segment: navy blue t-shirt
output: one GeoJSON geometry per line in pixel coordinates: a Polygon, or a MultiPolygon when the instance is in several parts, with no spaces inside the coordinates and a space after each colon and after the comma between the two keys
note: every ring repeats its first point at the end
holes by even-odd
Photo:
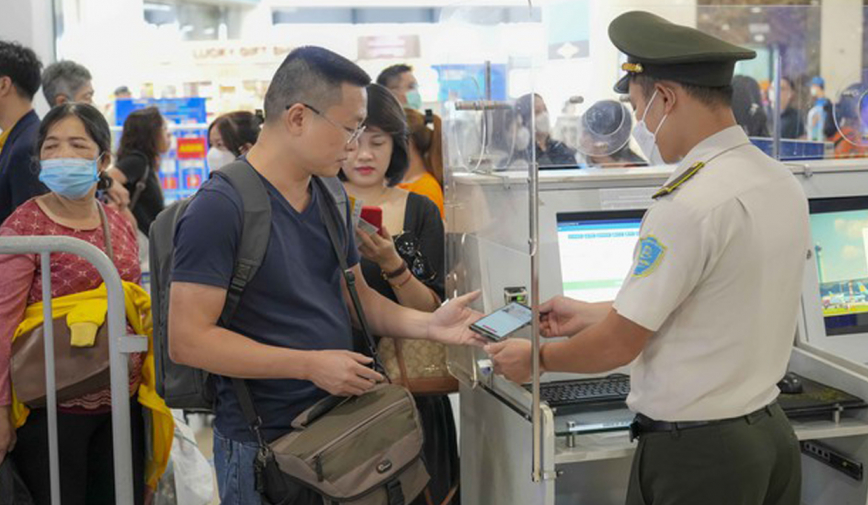
{"type": "MultiPolygon", "coordinates": [[[[230,329],[264,344],[301,350],[352,350],[351,320],[342,293],[340,268],[316,200],[325,197],[311,181],[311,200],[301,214],[263,177],[272,204],[272,223],[269,244],[262,265],[245,290],[230,329]]],[[[175,260],[172,280],[228,288],[242,229],[242,198],[229,182],[217,176],[205,183],[192,201],[179,223],[175,238],[175,260]]],[[[295,380],[250,380],[248,383],[267,438],[272,440],[290,431],[292,419],[328,394],[310,382],[295,380]]],[[[216,427],[224,436],[241,441],[254,441],[244,417],[230,379],[217,376],[216,427]]],[[[347,265],[354,266],[359,260],[353,234],[347,233],[347,265]]]]}

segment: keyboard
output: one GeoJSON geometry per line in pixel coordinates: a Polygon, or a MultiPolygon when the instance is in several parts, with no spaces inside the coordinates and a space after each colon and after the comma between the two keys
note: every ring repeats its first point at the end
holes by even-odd
{"type": "MultiPolygon", "coordinates": [[[[617,374],[602,378],[598,378],[551,382],[541,384],[541,400],[547,402],[550,408],[596,403],[621,402],[625,401],[630,391],[630,379],[628,375],[617,374]]],[[[524,386],[530,391],[531,385],[524,386]]]]}

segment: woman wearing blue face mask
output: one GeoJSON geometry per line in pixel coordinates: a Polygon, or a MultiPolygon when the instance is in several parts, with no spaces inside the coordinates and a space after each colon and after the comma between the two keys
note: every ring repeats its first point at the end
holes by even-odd
{"type": "MultiPolygon", "coordinates": [[[[122,280],[139,284],[141,275],[135,229],[119,212],[104,205],[95,198],[99,176],[110,165],[110,130],[101,113],[89,104],[67,103],[51,110],[42,120],[35,149],[39,159],[39,178],[51,192],[24,202],[0,227],[0,236],[66,236],[86,241],[103,250],[112,258],[122,280]]],[[[10,364],[13,336],[21,322],[30,316],[26,309],[42,300],[41,266],[36,255],[0,255],[0,411],[0,462],[10,455],[37,504],[49,504],[47,415],[45,408],[33,408],[22,427],[13,430],[10,364]]],[[[64,503],[114,503],[114,483],[112,477],[111,394],[106,386],[60,403],[58,409],[58,422],[61,492],[64,503]]],[[[54,301],[93,290],[102,284],[101,276],[90,263],[73,254],[57,253],[51,255],[51,288],[54,301]]],[[[134,395],[142,381],[143,355],[138,353],[130,358],[130,381],[134,479],[137,503],[144,503],[144,414],[134,395]]]]}

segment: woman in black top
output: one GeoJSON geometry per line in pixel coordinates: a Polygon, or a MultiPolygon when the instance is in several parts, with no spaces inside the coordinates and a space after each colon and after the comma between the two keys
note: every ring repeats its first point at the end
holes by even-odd
{"type": "Polygon", "coordinates": [[[780,119],[781,125],[780,130],[782,139],[799,139],[804,137],[806,133],[803,121],[801,117],[801,113],[797,108],[793,106],[793,102],[797,99],[796,91],[792,80],[788,78],[782,78],[780,82],[781,114],[780,119]]]}
{"type": "Polygon", "coordinates": [[[535,159],[541,169],[553,169],[557,168],[574,169],[579,167],[576,157],[576,151],[562,142],[551,137],[551,122],[545,102],[541,96],[535,93],[521,96],[516,102],[515,109],[518,121],[519,133],[516,140],[519,159],[531,160],[530,155],[531,143],[535,149],[535,159]],[[535,139],[530,139],[531,124],[535,119],[535,139]]]}
{"type": "Polygon", "coordinates": [[[138,230],[147,235],[152,222],[164,207],[164,199],[158,176],[161,156],[169,150],[171,139],[166,122],[156,107],[149,107],[131,113],[124,122],[122,135],[120,140],[115,168],[109,171],[109,175],[118,182],[124,185],[130,194],[130,209],[137,222],[138,230]]]}
{"type": "MultiPolygon", "coordinates": [[[[356,233],[362,258],[361,267],[367,283],[383,295],[402,305],[419,310],[432,312],[438,308],[444,296],[445,263],[444,229],[438,208],[429,198],[395,187],[401,182],[408,167],[408,130],[403,109],[391,92],[376,83],[368,86],[368,105],[367,128],[358,141],[358,148],[352,151],[341,173],[348,194],[363,201],[365,206],[376,206],[382,208],[383,224],[381,233],[370,235],[359,228],[356,233]]],[[[433,504],[442,504],[459,476],[456,428],[450,402],[446,394],[415,397],[425,433],[424,456],[431,478],[429,487],[433,504]]],[[[413,504],[426,504],[424,495],[413,504]]],[[[459,503],[456,497],[450,503],[459,503]]]]}

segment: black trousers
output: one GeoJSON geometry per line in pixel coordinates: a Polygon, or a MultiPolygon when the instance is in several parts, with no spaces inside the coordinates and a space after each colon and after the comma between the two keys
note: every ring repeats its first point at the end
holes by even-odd
{"type": "Polygon", "coordinates": [[[799,444],[791,426],[784,413],[777,404],[768,408],[768,414],[752,420],[743,418],[709,426],[670,432],[660,432],[642,435],[634,458],[626,505],[800,505],[801,465],[799,444]]]}
{"type": "MultiPolygon", "coordinates": [[[[62,505],[110,505],[115,503],[112,427],[111,414],[81,415],[58,413],[59,462],[62,505]]],[[[11,455],[24,481],[28,487],[37,505],[50,505],[50,483],[47,409],[36,409],[31,412],[26,423],[17,431],[18,441],[11,455]]],[[[143,410],[136,397],[131,397],[131,415],[134,495],[136,505],[144,504],[144,467],[145,443],[143,410]]]]}
{"type": "MultiPolygon", "coordinates": [[[[460,479],[460,471],[456,428],[450,401],[447,395],[415,396],[417,408],[419,412],[424,434],[423,454],[431,479],[428,486],[433,505],[441,505],[448,495],[453,485],[457,485],[460,479]]],[[[428,505],[424,494],[413,501],[411,505],[428,505]]],[[[457,492],[447,505],[460,505],[460,493],[457,492]]]]}

